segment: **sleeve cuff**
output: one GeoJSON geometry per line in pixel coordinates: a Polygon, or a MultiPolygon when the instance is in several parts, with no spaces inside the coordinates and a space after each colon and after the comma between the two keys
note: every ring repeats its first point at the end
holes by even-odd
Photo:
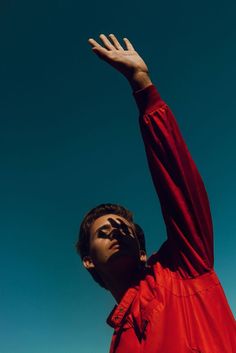
{"type": "Polygon", "coordinates": [[[159,93],[156,88],[153,84],[150,85],[140,90],[133,92],[133,95],[139,110],[140,114],[146,114],[153,110],[154,109],[159,108],[163,103],[159,93]]]}

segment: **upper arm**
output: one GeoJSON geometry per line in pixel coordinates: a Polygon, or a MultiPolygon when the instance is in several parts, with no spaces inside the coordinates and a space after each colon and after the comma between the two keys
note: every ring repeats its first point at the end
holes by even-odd
{"type": "Polygon", "coordinates": [[[213,267],[213,230],[209,202],[203,181],[185,143],[173,114],[168,106],[163,102],[144,114],[140,114],[140,126],[145,146],[148,163],[154,184],[156,190],[159,198],[164,219],[166,226],[169,245],[174,251],[175,256],[170,261],[175,262],[176,266],[182,270],[192,275],[201,273],[213,267]]]}

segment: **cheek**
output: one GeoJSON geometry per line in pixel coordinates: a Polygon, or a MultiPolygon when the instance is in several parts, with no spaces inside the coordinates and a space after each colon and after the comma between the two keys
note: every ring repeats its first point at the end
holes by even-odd
{"type": "Polygon", "coordinates": [[[94,242],[93,246],[90,249],[90,253],[92,258],[95,265],[97,264],[104,263],[106,262],[109,256],[107,250],[106,244],[104,242],[96,241],[98,242],[94,242]]]}

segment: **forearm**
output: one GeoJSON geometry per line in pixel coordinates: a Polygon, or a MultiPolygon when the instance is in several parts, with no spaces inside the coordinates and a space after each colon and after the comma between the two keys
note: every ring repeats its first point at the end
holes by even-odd
{"type": "Polygon", "coordinates": [[[135,92],[145,88],[152,84],[152,82],[148,73],[146,72],[135,72],[128,80],[128,81],[134,93],[135,92]]]}

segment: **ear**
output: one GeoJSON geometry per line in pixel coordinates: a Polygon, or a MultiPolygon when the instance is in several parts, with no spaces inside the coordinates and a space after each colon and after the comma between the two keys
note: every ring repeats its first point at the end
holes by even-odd
{"type": "Polygon", "coordinates": [[[83,259],[83,264],[86,269],[90,269],[95,268],[94,264],[90,256],[85,256],[83,259]]]}
{"type": "Polygon", "coordinates": [[[140,261],[145,262],[147,261],[147,256],[145,251],[144,250],[140,250],[140,261]]]}

